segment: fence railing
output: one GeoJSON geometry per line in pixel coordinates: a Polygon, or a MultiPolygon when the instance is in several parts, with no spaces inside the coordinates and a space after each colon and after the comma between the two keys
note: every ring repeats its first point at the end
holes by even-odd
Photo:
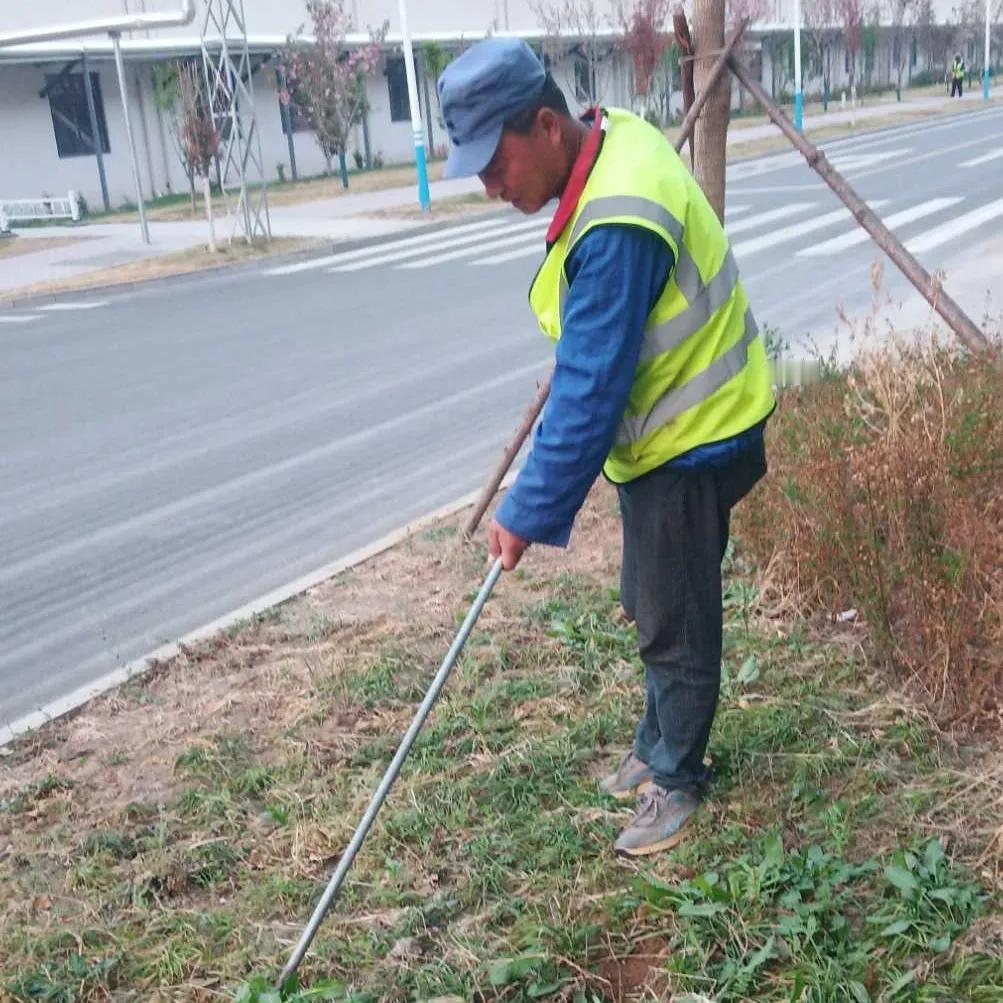
{"type": "Polygon", "coordinates": [[[78,222],[81,216],[79,195],[71,190],[66,197],[48,197],[33,199],[18,199],[14,200],[0,199],[0,232],[9,232],[12,222],[30,221],[44,219],[67,219],[78,222]]]}

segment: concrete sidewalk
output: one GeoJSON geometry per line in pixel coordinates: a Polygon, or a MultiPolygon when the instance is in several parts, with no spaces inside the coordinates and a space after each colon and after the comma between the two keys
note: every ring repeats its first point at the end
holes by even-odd
{"type": "MultiPolygon", "coordinates": [[[[0,258],[0,294],[40,283],[51,283],[206,245],[207,229],[204,219],[149,223],[152,245],[143,244],[138,223],[102,223],[17,229],[19,239],[39,242],[37,252],[20,245],[17,253],[0,258]]],[[[413,185],[352,194],[310,202],[270,207],[270,218],[274,237],[310,237],[340,242],[385,236],[422,226],[424,219],[375,215],[390,210],[417,206],[417,188],[413,185]]],[[[844,111],[835,102],[826,115],[810,109],[804,122],[807,133],[835,125],[855,123],[866,129],[868,123],[897,112],[936,110],[949,105],[952,100],[946,96],[877,102],[844,111]]],[[[772,123],[743,126],[740,119],[729,128],[728,145],[733,147],[782,135],[772,123]]],[[[432,202],[482,191],[479,181],[475,178],[433,182],[430,186],[432,202]]],[[[217,239],[222,243],[230,237],[234,225],[226,216],[217,220],[217,239]]],[[[980,92],[969,92],[962,100],[976,110],[983,100],[980,92]]]]}
{"type": "MultiPolygon", "coordinates": [[[[203,218],[183,221],[152,221],[148,224],[152,244],[143,244],[138,222],[14,228],[20,240],[38,242],[37,252],[19,245],[18,253],[0,258],[0,294],[40,283],[48,283],[204,246],[207,241],[207,224],[203,218]]],[[[384,236],[424,225],[424,220],[366,215],[418,204],[415,186],[341,196],[314,202],[270,207],[271,230],[274,237],[312,237],[338,242],[384,236]]],[[[430,187],[433,202],[482,190],[477,178],[433,183],[430,187]]],[[[224,244],[233,231],[232,219],[221,215],[216,218],[217,241],[224,244]]]]}

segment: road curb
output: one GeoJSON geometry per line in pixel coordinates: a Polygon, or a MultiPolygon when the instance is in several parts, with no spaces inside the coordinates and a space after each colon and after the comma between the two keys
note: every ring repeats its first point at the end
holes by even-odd
{"type": "MultiPolygon", "coordinates": [[[[158,665],[180,655],[184,648],[205,640],[236,624],[268,611],[302,595],[310,589],[385,552],[421,530],[470,506],[479,498],[482,489],[477,489],[409,522],[372,542],[293,580],[186,634],[176,641],[167,643],[57,700],[49,703],[35,711],[0,727],[0,750],[12,742],[83,707],[91,700],[125,683],[140,677],[158,665]]],[[[502,481],[499,490],[503,490],[511,484],[518,472],[513,469],[502,481]]]]}

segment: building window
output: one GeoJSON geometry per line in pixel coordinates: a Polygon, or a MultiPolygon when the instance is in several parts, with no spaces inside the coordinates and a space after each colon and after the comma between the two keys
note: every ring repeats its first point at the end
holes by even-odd
{"type": "Polygon", "coordinates": [[[388,57],[386,61],[386,74],[388,85],[390,112],[391,121],[403,121],[410,120],[410,110],[404,57],[388,57]]]}
{"type": "MultiPolygon", "coordinates": [[[[57,75],[46,75],[46,91],[49,101],[58,155],[62,158],[91,155],[95,152],[92,135],[83,73],[65,73],[57,75]]],[[[104,154],[110,153],[110,148],[99,76],[92,72],[90,77],[101,149],[104,154]]]]}

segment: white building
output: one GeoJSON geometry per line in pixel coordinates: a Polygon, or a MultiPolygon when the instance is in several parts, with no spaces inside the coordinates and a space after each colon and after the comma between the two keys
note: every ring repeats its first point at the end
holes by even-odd
{"type": "MultiPolygon", "coordinates": [[[[109,202],[114,207],[135,199],[118,85],[109,38],[97,37],[0,48],[0,131],[5,147],[0,167],[0,198],[30,198],[80,191],[91,209],[101,209],[102,193],[94,150],[83,67],[90,76],[109,202]]],[[[156,101],[158,69],[179,58],[197,57],[205,0],[197,0],[196,20],[188,26],[122,37],[130,112],[138,153],[144,198],[187,190],[188,182],[172,137],[172,116],[156,101]]],[[[308,22],[304,0],[244,0],[256,112],[267,180],[303,176],[322,173],[325,162],[310,132],[298,131],[287,137],[276,82],[276,56],[287,37],[308,22]]],[[[437,111],[434,83],[423,71],[420,56],[422,44],[434,43],[453,52],[490,33],[513,34],[538,42],[546,35],[525,0],[411,0],[408,7],[410,27],[418,54],[419,92],[429,149],[442,152],[446,141],[437,111]]],[[[349,40],[367,40],[366,27],[390,23],[380,68],[367,81],[369,107],[365,129],[357,128],[352,159],[378,157],[385,162],[406,161],[412,156],[412,139],[396,0],[345,0],[358,31],[349,40]]],[[[0,0],[0,32],[13,32],[50,27],[91,18],[179,9],[175,0],[0,0]]],[[[794,0],[773,0],[770,23],[756,24],[748,54],[767,88],[782,96],[787,81],[786,50],[778,41],[787,38],[794,0]]],[[[630,105],[632,92],[631,62],[613,46],[617,28],[610,23],[601,33],[610,50],[596,85],[605,104],[630,105]]],[[[571,100],[587,101],[589,64],[579,56],[567,55],[551,68],[571,100]]],[[[845,81],[844,57],[836,31],[833,87],[845,81]]],[[[806,91],[812,92],[813,82],[806,77],[806,91]]],[[[913,58],[911,69],[923,64],[913,58]]]]}

